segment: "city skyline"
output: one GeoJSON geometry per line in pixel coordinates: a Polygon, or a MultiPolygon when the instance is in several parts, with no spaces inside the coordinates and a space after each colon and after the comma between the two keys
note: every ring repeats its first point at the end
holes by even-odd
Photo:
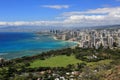
{"type": "Polygon", "coordinates": [[[117,25],[120,23],[119,18],[120,20],[120,1],[118,0],[103,0],[105,1],[97,0],[99,1],[93,0],[86,0],[82,1],[76,0],[78,1],[70,0],[72,1],[64,0],[51,0],[53,1],[45,0],[36,0],[32,1],[28,0],[20,0],[22,1],[14,0],[9,1],[7,0],[3,0],[5,1],[1,1],[0,6],[1,11],[0,18],[0,27],[11,26],[46,26],[69,27],[90,27],[94,26],[113,25],[117,25]]]}

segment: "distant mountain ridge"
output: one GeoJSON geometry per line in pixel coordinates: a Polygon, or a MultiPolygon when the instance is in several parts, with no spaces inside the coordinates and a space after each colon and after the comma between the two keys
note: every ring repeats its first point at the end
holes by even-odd
{"type": "Polygon", "coordinates": [[[104,29],[111,28],[120,28],[120,25],[107,25],[103,26],[99,26],[87,27],[64,27],[58,26],[60,27],[50,26],[10,26],[2,27],[0,28],[0,32],[38,32],[42,30],[50,30],[52,29],[57,30],[55,29],[60,30],[66,30],[64,29],[68,30],[79,29],[102,29],[106,28],[104,29]]]}

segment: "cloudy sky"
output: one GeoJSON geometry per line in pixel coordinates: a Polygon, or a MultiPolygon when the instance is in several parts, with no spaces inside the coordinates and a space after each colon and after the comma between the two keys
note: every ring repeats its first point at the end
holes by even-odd
{"type": "Polygon", "coordinates": [[[113,25],[120,24],[120,0],[0,0],[0,27],[7,26],[28,26],[53,26],[76,27],[85,27],[92,26],[109,25],[113,25]]]}

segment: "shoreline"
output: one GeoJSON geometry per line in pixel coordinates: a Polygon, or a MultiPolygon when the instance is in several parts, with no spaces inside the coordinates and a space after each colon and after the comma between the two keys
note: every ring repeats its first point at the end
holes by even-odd
{"type": "MultiPolygon", "coordinates": [[[[62,41],[75,43],[77,44],[70,47],[70,48],[74,48],[79,45],[81,44],[77,41],[67,40],[62,40],[62,41]]],[[[56,35],[55,37],[54,35],[53,38],[55,40],[60,40],[62,39],[57,39],[56,35]]]]}
{"type": "Polygon", "coordinates": [[[58,37],[52,36],[54,40],[60,40],[56,38],[58,37]]]}

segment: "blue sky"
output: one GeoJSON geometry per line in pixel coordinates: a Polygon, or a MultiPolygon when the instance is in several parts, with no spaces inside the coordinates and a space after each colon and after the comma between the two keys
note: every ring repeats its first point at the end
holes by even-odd
{"type": "MultiPolygon", "coordinates": [[[[21,21],[23,22],[42,21],[48,21],[49,24],[49,21],[62,21],[60,20],[62,19],[58,20],[58,18],[65,18],[61,20],[65,21],[69,18],[74,17],[78,16],[77,17],[81,19],[81,17],[87,19],[90,17],[91,19],[91,16],[88,16],[86,17],[86,13],[84,14],[75,14],[77,13],[67,16],[67,17],[62,14],[70,14],[72,12],[87,12],[87,11],[91,10],[95,11],[94,10],[100,9],[104,11],[104,8],[108,8],[110,10],[113,9],[119,8],[120,4],[120,0],[0,0],[0,21],[1,25],[3,25],[8,22],[17,22],[21,21]]],[[[96,13],[100,16],[97,16],[97,17],[101,16],[102,11],[101,13],[96,13]]],[[[92,13],[92,18],[96,16],[96,15],[92,13]]],[[[54,22],[60,24],[61,22],[54,22]]],[[[107,14],[111,12],[109,10],[108,12],[107,14]]],[[[91,15],[91,13],[87,14],[87,15],[91,15]]],[[[42,24],[47,24],[46,22],[42,24]]],[[[64,23],[63,21],[62,23],[62,24],[64,23]]]]}
{"type": "Polygon", "coordinates": [[[0,0],[0,21],[29,21],[33,20],[31,21],[38,20],[51,20],[63,13],[65,12],[76,11],[84,11],[84,10],[100,8],[108,6],[108,7],[112,7],[119,6],[120,4],[120,2],[119,2],[115,0],[0,0]],[[67,5],[70,7],[66,9],[62,8],[64,9],[57,9],[49,8],[41,7],[44,5],[67,5]]]}

